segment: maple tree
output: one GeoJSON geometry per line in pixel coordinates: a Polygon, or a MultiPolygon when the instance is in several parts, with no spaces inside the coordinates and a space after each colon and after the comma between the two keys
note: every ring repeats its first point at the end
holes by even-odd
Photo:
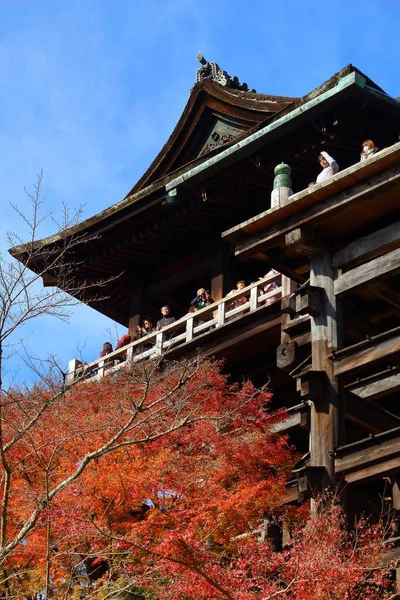
{"type": "Polygon", "coordinates": [[[361,522],[351,531],[347,530],[340,507],[332,502],[310,517],[306,506],[292,507],[282,504],[286,484],[295,456],[284,437],[273,433],[273,424],[285,417],[285,411],[269,411],[270,392],[257,389],[249,382],[231,385],[217,363],[199,358],[168,364],[163,359],[131,365],[99,383],[87,381],[56,393],[41,384],[28,392],[2,396],[3,426],[1,451],[3,455],[0,563],[3,575],[2,588],[3,598],[35,598],[39,592],[46,598],[124,598],[194,600],[266,600],[270,598],[313,599],[391,598],[387,569],[381,566],[383,526],[361,522]],[[261,536],[264,521],[271,523],[285,522],[291,530],[291,545],[277,553],[271,538],[261,536]]]}

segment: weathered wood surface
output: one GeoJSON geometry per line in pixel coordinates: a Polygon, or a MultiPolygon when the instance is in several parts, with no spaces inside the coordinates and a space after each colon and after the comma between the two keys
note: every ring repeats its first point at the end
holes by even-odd
{"type": "Polygon", "coordinates": [[[296,342],[292,341],[282,343],[278,347],[276,352],[277,364],[278,368],[284,370],[288,371],[292,370],[296,362],[296,358],[298,355],[296,342]]]}
{"type": "Polygon", "coordinates": [[[367,431],[374,434],[389,430],[395,426],[400,424],[400,418],[398,418],[377,407],[362,400],[358,397],[348,393],[345,398],[344,405],[344,410],[346,419],[360,426],[367,431]]]}
{"type": "Polygon", "coordinates": [[[337,382],[334,376],[332,364],[328,357],[337,347],[337,326],[336,303],[333,287],[333,273],[331,265],[331,254],[327,254],[311,258],[310,285],[321,288],[322,300],[319,314],[311,318],[312,356],[312,370],[323,374],[323,390],[318,399],[313,397],[311,407],[310,445],[310,466],[325,467],[328,475],[333,483],[335,470],[333,452],[338,440],[338,393],[337,382]]]}
{"type": "Polygon", "coordinates": [[[310,326],[310,315],[303,315],[292,319],[287,319],[285,323],[282,324],[282,332],[287,334],[291,336],[296,334],[309,328],[310,326]]]}
{"type": "Polygon", "coordinates": [[[345,474],[345,480],[348,484],[355,483],[359,483],[374,479],[380,479],[389,476],[393,473],[398,472],[400,468],[400,455],[396,452],[397,456],[395,458],[384,460],[379,460],[379,462],[365,467],[361,467],[357,470],[345,474]]]}
{"type": "Polygon", "coordinates": [[[370,401],[377,399],[387,394],[396,392],[400,390],[400,372],[392,374],[389,372],[377,379],[357,384],[350,388],[352,393],[363,399],[367,399],[370,401]]]}
{"type": "Polygon", "coordinates": [[[394,476],[391,478],[392,490],[392,505],[395,510],[400,510],[400,475],[396,475],[398,476],[394,476]]]}
{"type": "Polygon", "coordinates": [[[143,283],[138,281],[133,281],[132,284],[133,289],[131,297],[129,313],[129,322],[128,324],[129,334],[133,337],[136,332],[137,325],[140,325],[141,316],[143,308],[143,283]]]}
{"type": "Polygon", "coordinates": [[[301,292],[296,295],[296,313],[300,315],[306,315],[317,316],[320,312],[323,298],[321,292],[321,288],[316,288],[311,286],[307,286],[301,290],[301,292]]]}
{"type": "Polygon", "coordinates": [[[355,267],[357,263],[364,262],[395,249],[400,246],[400,221],[396,221],[388,226],[356,240],[347,245],[333,254],[332,265],[335,268],[347,266],[351,265],[355,267]]]}
{"type": "Polygon", "coordinates": [[[368,164],[362,163],[357,163],[340,172],[326,184],[313,186],[290,196],[290,202],[286,206],[274,210],[269,209],[223,232],[223,237],[234,241],[270,227],[279,221],[314,204],[320,204],[333,193],[338,195],[341,190],[346,190],[355,184],[365,185],[359,182],[368,181],[378,173],[400,162],[400,142],[383,150],[369,160],[368,164]]]}
{"type": "Polygon", "coordinates": [[[232,277],[232,265],[231,248],[227,248],[225,244],[222,244],[216,253],[213,259],[212,266],[211,291],[211,295],[215,302],[222,299],[228,291],[233,286],[232,277]]]}
{"type": "Polygon", "coordinates": [[[212,268],[213,261],[213,257],[207,257],[198,260],[159,280],[148,286],[146,292],[146,297],[148,298],[160,296],[173,289],[193,279],[194,277],[203,275],[212,268]]]}
{"type": "Polygon", "coordinates": [[[323,242],[315,237],[312,232],[308,232],[301,228],[297,228],[285,235],[285,245],[289,250],[295,254],[299,254],[310,257],[328,250],[327,245],[323,242]]]}
{"type": "Polygon", "coordinates": [[[334,293],[337,295],[354,290],[355,288],[359,286],[377,279],[383,275],[393,274],[400,270],[400,247],[386,254],[345,272],[337,277],[334,286],[334,293]]]}
{"type": "Polygon", "coordinates": [[[271,430],[275,433],[288,433],[288,432],[301,427],[307,427],[309,423],[308,415],[309,411],[309,407],[305,404],[301,404],[291,408],[287,410],[289,414],[288,418],[283,421],[272,426],[271,430]]]}
{"type": "MultiPolygon", "coordinates": [[[[315,223],[324,219],[331,219],[333,215],[341,214],[352,204],[357,205],[364,202],[367,197],[374,197],[382,192],[397,187],[400,181],[400,163],[389,170],[374,177],[368,182],[359,184],[336,195],[333,187],[331,191],[331,196],[316,204],[305,208],[300,204],[286,216],[282,215],[282,220],[270,224],[266,223],[262,231],[250,235],[242,241],[238,242],[235,247],[235,255],[244,258],[278,245],[284,245],[285,235],[298,228],[304,228],[311,229],[315,228],[315,223]]],[[[385,214],[388,206],[380,204],[379,212],[385,214]]],[[[368,219],[372,218],[368,214],[364,214],[368,219]]],[[[287,207],[278,210],[284,211],[287,207]]]]}
{"type": "Polygon", "coordinates": [[[297,288],[297,283],[285,275],[282,275],[282,291],[281,306],[284,300],[284,306],[287,304],[288,310],[283,313],[281,317],[281,343],[290,342],[291,338],[290,336],[290,332],[286,331],[285,327],[291,320],[291,314],[293,314],[291,309],[293,306],[293,294],[297,288]],[[284,299],[287,299],[285,303],[284,299]]]}
{"type": "Polygon", "coordinates": [[[400,471],[400,427],[396,427],[395,429],[379,434],[372,438],[368,438],[357,443],[342,447],[337,449],[337,455],[335,463],[337,473],[342,473],[346,472],[346,479],[348,474],[353,471],[363,471],[363,478],[366,474],[365,470],[371,467],[371,474],[380,473],[374,467],[378,467],[385,461],[391,461],[400,471]]]}
{"type": "Polygon", "coordinates": [[[371,366],[383,360],[386,360],[396,353],[400,352],[400,328],[396,328],[392,330],[374,338],[369,341],[362,342],[351,347],[344,349],[345,353],[343,357],[340,353],[337,353],[334,359],[333,367],[335,376],[345,375],[350,375],[354,372],[367,366],[371,366]]]}

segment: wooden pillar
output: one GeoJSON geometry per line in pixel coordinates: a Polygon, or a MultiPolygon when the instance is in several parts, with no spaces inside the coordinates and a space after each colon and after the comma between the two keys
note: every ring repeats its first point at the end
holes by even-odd
{"type": "MultiPolygon", "coordinates": [[[[286,297],[293,293],[298,288],[297,283],[288,277],[282,274],[282,298],[286,297]]],[[[283,327],[289,322],[291,318],[289,314],[283,314],[281,318],[281,344],[287,343],[291,341],[290,335],[283,331],[283,327]]]]}
{"type": "Polygon", "coordinates": [[[398,474],[397,476],[393,476],[391,480],[392,488],[392,496],[393,508],[398,511],[400,511],[400,477],[398,474]]]}
{"type": "Polygon", "coordinates": [[[233,249],[231,245],[221,244],[216,253],[213,260],[212,267],[211,291],[211,295],[214,301],[219,301],[233,288],[232,275],[232,262],[233,258],[232,255],[233,249]]]}
{"type": "Polygon", "coordinates": [[[322,292],[320,314],[311,317],[312,363],[313,376],[319,381],[318,392],[312,400],[311,405],[310,450],[310,467],[325,467],[327,478],[323,485],[327,485],[334,482],[334,449],[337,445],[338,435],[338,390],[337,383],[333,374],[333,365],[328,357],[337,347],[337,336],[338,332],[337,321],[336,299],[334,293],[331,254],[315,255],[311,260],[310,285],[321,288],[322,292]]]}
{"type": "Polygon", "coordinates": [[[135,281],[132,287],[132,292],[130,305],[129,318],[129,322],[128,326],[129,330],[129,334],[133,337],[136,332],[136,328],[140,323],[142,316],[141,314],[143,309],[143,285],[141,282],[135,281]]]}

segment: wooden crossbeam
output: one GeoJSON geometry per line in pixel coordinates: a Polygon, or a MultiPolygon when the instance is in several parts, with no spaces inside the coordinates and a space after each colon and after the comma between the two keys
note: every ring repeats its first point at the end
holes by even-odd
{"type": "Polygon", "coordinates": [[[271,430],[275,433],[287,433],[295,429],[303,427],[307,427],[308,423],[308,417],[309,409],[306,405],[302,404],[292,408],[288,410],[289,414],[288,418],[283,421],[272,426],[271,430]]]}
{"type": "Polygon", "coordinates": [[[344,447],[338,449],[338,455],[335,460],[335,468],[336,474],[343,474],[347,483],[352,483],[377,477],[381,477],[391,473],[400,471],[400,428],[398,427],[390,431],[380,434],[373,438],[367,439],[355,444],[344,447]]]}
{"type": "Polygon", "coordinates": [[[391,429],[400,424],[400,418],[398,419],[375,406],[364,401],[358,397],[347,393],[345,403],[345,415],[348,420],[362,427],[372,433],[379,433],[391,429]]]}
{"type": "Polygon", "coordinates": [[[332,267],[337,268],[351,265],[356,267],[356,264],[384,254],[399,247],[400,245],[400,220],[390,225],[352,242],[332,255],[332,267]]]}
{"type": "Polygon", "coordinates": [[[386,254],[345,272],[344,274],[338,276],[334,284],[334,293],[337,295],[353,290],[357,287],[377,279],[385,274],[393,274],[400,269],[400,247],[386,254]]]}
{"type": "Polygon", "coordinates": [[[348,484],[384,477],[396,472],[400,471],[400,456],[398,455],[393,458],[383,461],[373,465],[366,466],[345,475],[345,479],[348,484]]]}
{"type": "Polygon", "coordinates": [[[342,358],[337,352],[334,362],[334,373],[335,377],[345,374],[350,374],[356,370],[360,369],[366,366],[371,366],[400,352],[400,328],[397,328],[381,336],[376,336],[368,342],[357,344],[352,347],[344,349],[346,352],[342,358]]]}
{"type": "Polygon", "coordinates": [[[368,401],[372,401],[389,393],[393,393],[400,390],[400,373],[393,373],[395,374],[386,373],[379,378],[374,380],[361,383],[351,388],[351,393],[363,399],[367,399],[368,401]]]}

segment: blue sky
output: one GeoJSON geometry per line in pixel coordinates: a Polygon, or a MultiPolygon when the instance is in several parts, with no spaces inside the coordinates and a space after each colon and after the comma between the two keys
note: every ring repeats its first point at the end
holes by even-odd
{"type": "MultiPolygon", "coordinates": [[[[9,207],[10,200],[24,209],[28,206],[23,186],[30,188],[42,167],[45,175],[44,191],[49,209],[57,213],[63,201],[74,207],[85,203],[84,217],[89,217],[124,197],[164,144],[182,112],[195,79],[198,51],[261,93],[292,96],[300,96],[310,91],[350,62],[355,65],[393,96],[400,96],[399,66],[400,4],[398,0],[363,1],[265,0],[146,0],[0,0],[0,106],[1,192],[0,251],[6,250],[5,232],[10,229],[24,234],[20,223],[9,207]]],[[[14,338],[24,338],[28,348],[40,348],[43,354],[56,354],[63,367],[84,345],[83,356],[88,361],[96,358],[105,338],[115,342],[122,329],[88,307],[75,308],[69,324],[43,318],[31,323],[14,338]]],[[[16,356],[8,365],[9,374],[17,367],[18,360],[16,356]]],[[[30,377],[22,367],[19,378],[30,377]]],[[[42,235],[53,233],[50,223],[42,235]]]]}

